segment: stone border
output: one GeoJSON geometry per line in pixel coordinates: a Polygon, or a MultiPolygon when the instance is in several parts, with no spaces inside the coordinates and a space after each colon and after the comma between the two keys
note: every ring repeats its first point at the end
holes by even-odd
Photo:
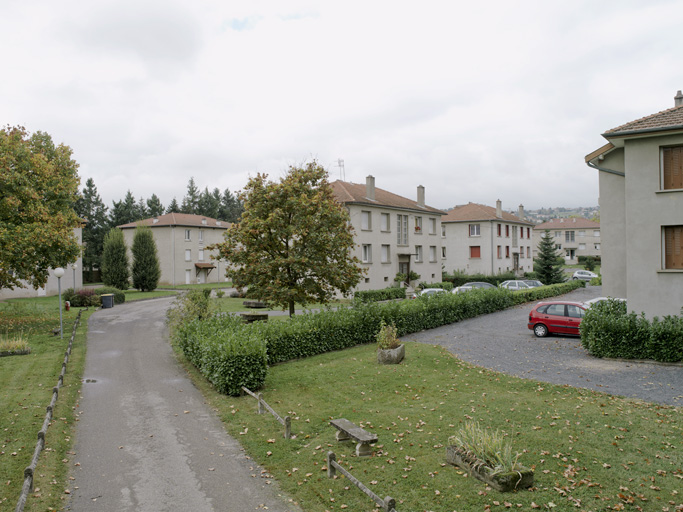
{"type": "Polygon", "coordinates": [[[76,318],[62,365],[62,369],[57,384],[53,389],[52,399],[50,403],[47,407],[47,412],[42,427],[38,433],[38,439],[31,463],[24,471],[24,485],[14,512],[23,512],[28,495],[33,489],[33,482],[34,472],[37,465],[39,456],[45,445],[45,435],[52,419],[53,412],[58,396],[59,389],[63,384],[64,377],[75,337],[76,331],[80,322],[81,314],[86,308],[80,310],[76,318]]]}

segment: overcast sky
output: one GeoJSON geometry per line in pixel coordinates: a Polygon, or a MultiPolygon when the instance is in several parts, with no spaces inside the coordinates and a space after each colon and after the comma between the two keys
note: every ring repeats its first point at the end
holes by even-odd
{"type": "Polygon", "coordinates": [[[494,206],[500,198],[505,209],[598,205],[598,173],[585,165],[583,157],[606,142],[599,134],[618,125],[674,106],[674,94],[683,87],[683,2],[679,0],[607,0],[371,1],[251,1],[0,0],[0,122],[4,125],[22,125],[32,132],[42,130],[73,149],[83,184],[92,177],[107,207],[130,191],[138,198],[156,193],[166,206],[174,196],[180,201],[192,176],[200,188],[241,190],[249,176],[261,171],[278,180],[289,167],[315,158],[329,170],[331,181],[341,177],[337,159],[344,159],[345,180],[364,184],[366,175],[375,175],[377,187],[415,199],[417,185],[425,186],[427,204],[443,209],[472,201],[494,206]]]}

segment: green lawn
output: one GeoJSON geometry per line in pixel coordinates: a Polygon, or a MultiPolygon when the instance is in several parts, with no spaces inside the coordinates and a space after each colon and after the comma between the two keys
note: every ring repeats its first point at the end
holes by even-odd
{"type": "Polygon", "coordinates": [[[272,366],[262,396],[281,416],[290,415],[296,439],[283,440],[281,426],[270,414],[258,415],[253,397],[232,398],[216,394],[208,383],[188,365],[188,370],[230,432],[306,511],[339,510],[374,511],[373,502],[343,478],[332,481],[326,477],[326,452],[334,450],[338,461],[378,495],[396,498],[399,510],[422,511],[532,509],[579,510],[676,510],[674,506],[683,502],[683,433],[681,422],[683,409],[637,402],[594,392],[511,377],[463,363],[439,347],[408,343],[406,360],[398,366],[377,366],[374,344],[272,366]],[[444,462],[447,440],[468,420],[476,420],[485,428],[499,429],[512,441],[514,451],[523,452],[519,462],[535,470],[535,488],[513,493],[499,493],[444,462]],[[373,458],[356,458],[353,444],[336,442],[329,419],[344,417],[379,435],[373,458]]]}

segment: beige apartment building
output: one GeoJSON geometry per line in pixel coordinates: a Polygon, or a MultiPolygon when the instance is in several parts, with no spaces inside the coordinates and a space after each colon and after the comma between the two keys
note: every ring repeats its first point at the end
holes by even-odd
{"type": "Polygon", "coordinates": [[[224,241],[223,235],[230,225],[230,223],[198,215],[175,213],[170,213],[119,226],[117,227],[122,230],[127,247],[131,249],[136,226],[141,224],[151,228],[157,247],[161,270],[160,285],[175,285],[225,282],[225,261],[215,261],[210,257],[218,252],[207,250],[208,246],[224,241]]]}
{"type": "Polygon", "coordinates": [[[356,289],[361,290],[380,289],[394,285],[394,278],[399,273],[407,274],[412,270],[421,276],[418,282],[440,282],[442,278],[441,235],[441,217],[446,213],[425,204],[425,188],[418,185],[416,200],[409,199],[376,187],[374,176],[367,176],[365,185],[339,181],[331,183],[335,198],[347,208],[355,233],[356,249],[355,254],[361,261],[367,273],[356,289]]]}
{"type": "Polygon", "coordinates": [[[493,275],[511,271],[521,276],[525,272],[533,272],[533,223],[524,220],[523,206],[519,206],[517,215],[503,211],[501,201],[497,200],[495,208],[471,202],[465,205],[456,206],[442,218],[442,254],[445,271],[450,272],[459,271],[468,274],[478,274],[493,275]]]}
{"type": "Polygon", "coordinates": [[[603,291],[605,295],[626,298],[629,310],[638,313],[643,312],[648,316],[680,315],[683,304],[683,94],[678,91],[672,108],[636,120],[606,131],[602,136],[609,142],[585,157],[586,164],[599,172],[601,222],[603,291]]]}
{"type": "Polygon", "coordinates": [[[567,264],[577,264],[579,256],[586,256],[601,257],[601,236],[600,223],[583,218],[561,218],[550,220],[534,227],[536,244],[533,250],[535,258],[538,254],[538,248],[545,231],[549,231],[552,237],[558,254],[563,256],[567,264]]]}

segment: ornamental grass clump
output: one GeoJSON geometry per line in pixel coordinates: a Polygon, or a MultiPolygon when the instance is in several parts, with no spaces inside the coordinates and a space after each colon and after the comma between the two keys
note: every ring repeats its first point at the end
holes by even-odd
{"type": "Polygon", "coordinates": [[[473,456],[492,469],[492,475],[522,470],[523,466],[518,461],[520,453],[513,454],[511,443],[504,439],[503,435],[498,431],[483,430],[478,423],[469,421],[456,435],[449,437],[449,444],[457,446],[466,451],[468,455],[473,456]]]}
{"type": "Polygon", "coordinates": [[[26,354],[30,353],[30,348],[26,339],[23,334],[16,334],[12,335],[0,335],[0,354],[6,355],[19,354],[26,354]]]}
{"type": "Polygon", "coordinates": [[[385,350],[398,348],[400,344],[398,340],[396,327],[392,324],[393,325],[388,325],[382,320],[379,330],[375,337],[378,344],[378,349],[385,350]]]}

